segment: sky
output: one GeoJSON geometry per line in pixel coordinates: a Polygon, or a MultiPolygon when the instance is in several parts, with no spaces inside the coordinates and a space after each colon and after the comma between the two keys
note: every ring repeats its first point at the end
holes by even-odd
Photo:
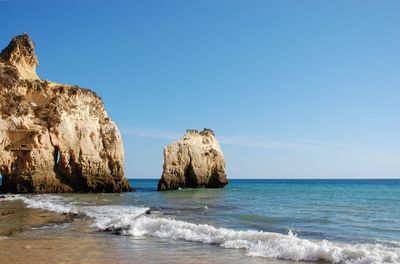
{"type": "Polygon", "coordinates": [[[228,178],[400,178],[400,1],[337,0],[333,1],[309,0],[262,0],[151,0],[113,1],[63,0],[41,1],[0,0],[0,47],[5,47],[14,35],[27,31],[35,43],[40,65],[37,70],[41,78],[62,83],[75,84],[94,90],[103,99],[109,114],[121,130],[125,149],[125,171],[128,178],[159,178],[162,172],[163,147],[182,136],[186,129],[213,129],[224,153],[228,178]]]}

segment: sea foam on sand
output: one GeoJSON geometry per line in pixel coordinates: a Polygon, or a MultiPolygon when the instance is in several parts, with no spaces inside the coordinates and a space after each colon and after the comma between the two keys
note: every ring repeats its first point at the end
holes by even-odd
{"type": "Polygon", "coordinates": [[[244,231],[225,228],[219,228],[204,224],[194,224],[183,221],[145,214],[150,208],[130,206],[78,206],[74,204],[69,204],[67,200],[60,196],[52,195],[38,195],[30,197],[18,195],[14,196],[7,196],[6,200],[21,199],[27,207],[47,210],[62,213],[77,213],[86,215],[93,218],[93,227],[103,231],[116,231],[120,234],[134,236],[149,236],[161,238],[175,239],[208,244],[214,244],[226,248],[245,249],[248,256],[264,257],[298,261],[324,261],[332,263],[360,264],[379,263],[400,263],[400,248],[388,247],[381,244],[354,244],[340,243],[323,240],[311,240],[299,238],[290,231],[287,235],[275,233],[249,230],[244,231]]]}

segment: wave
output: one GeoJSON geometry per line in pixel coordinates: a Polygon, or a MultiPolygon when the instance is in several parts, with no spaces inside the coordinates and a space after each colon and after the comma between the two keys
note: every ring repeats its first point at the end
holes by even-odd
{"type": "Polygon", "coordinates": [[[381,263],[400,263],[400,248],[390,247],[380,244],[354,244],[340,243],[323,240],[311,240],[299,238],[290,231],[287,235],[275,233],[249,230],[245,231],[214,227],[210,225],[189,223],[184,221],[161,217],[147,214],[150,208],[129,206],[83,206],[71,205],[68,200],[60,196],[50,195],[37,195],[29,198],[24,196],[15,196],[5,199],[21,199],[28,207],[48,210],[63,213],[77,213],[86,215],[94,219],[92,226],[102,231],[109,231],[128,236],[148,236],[162,238],[183,240],[187,241],[218,245],[225,248],[238,249],[245,249],[248,256],[263,257],[297,261],[308,261],[312,262],[321,261],[333,263],[358,264],[381,263]]]}

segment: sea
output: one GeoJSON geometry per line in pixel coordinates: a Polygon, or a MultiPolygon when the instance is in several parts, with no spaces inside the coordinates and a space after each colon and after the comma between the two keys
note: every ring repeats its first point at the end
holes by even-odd
{"type": "Polygon", "coordinates": [[[30,209],[75,215],[74,219],[65,223],[52,223],[34,228],[14,238],[3,237],[9,241],[19,239],[24,244],[24,239],[47,238],[57,237],[94,239],[91,246],[73,247],[68,257],[73,259],[77,252],[88,259],[100,256],[105,263],[295,263],[307,262],[364,264],[373,263],[400,263],[400,180],[246,180],[232,179],[224,189],[183,189],[165,192],[156,192],[157,180],[149,179],[133,179],[129,181],[136,191],[131,193],[113,194],[54,194],[32,195],[6,195],[0,202],[0,206],[12,203],[30,209]],[[82,255],[81,248],[87,255],[82,255]]]}

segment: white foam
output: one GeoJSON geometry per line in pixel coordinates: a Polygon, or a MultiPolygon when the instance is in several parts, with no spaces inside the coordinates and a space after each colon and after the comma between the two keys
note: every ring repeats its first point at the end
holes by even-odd
{"type": "Polygon", "coordinates": [[[81,206],[71,205],[65,200],[59,196],[44,195],[30,197],[16,196],[11,199],[21,199],[29,207],[42,209],[65,213],[83,213],[94,219],[93,226],[101,230],[117,230],[124,235],[141,236],[175,239],[208,244],[215,244],[227,248],[245,249],[248,256],[264,257],[298,261],[324,261],[332,263],[361,264],[400,263],[400,248],[385,246],[381,244],[349,244],[326,241],[310,240],[299,238],[291,232],[287,235],[257,231],[241,231],[225,228],[218,228],[203,224],[195,224],[173,219],[169,219],[144,214],[149,209],[131,206],[81,206]]]}
{"type": "Polygon", "coordinates": [[[8,195],[3,199],[8,201],[15,200],[22,200],[28,208],[33,208],[46,210],[59,213],[78,213],[79,211],[78,207],[68,204],[66,200],[60,196],[44,194],[42,195],[25,196],[19,195],[8,195]]]}
{"type": "MultiPolygon", "coordinates": [[[[299,261],[325,261],[333,263],[349,263],[353,264],[382,263],[400,263],[400,249],[390,248],[380,245],[372,245],[366,244],[354,245],[334,243],[327,241],[315,241],[297,238],[290,231],[288,235],[273,233],[253,231],[240,231],[223,228],[216,228],[209,225],[188,223],[183,221],[161,218],[154,218],[142,215],[128,224],[128,228],[123,233],[127,235],[140,236],[152,236],[162,238],[167,238],[178,239],[209,244],[216,244],[226,248],[234,248],[247,250],[247,255],[252,256],[274,258],[299,261]]],[[[108,230],[112,229],[112,226],[107,226],[108,230]]],[[[120,228],[119,223],[116,227],[120,228]]]]}
{"type": "Polygon", "coordinates": [[[137,220],[135,219],[140,216],[146,212],[150,208],[144,208],[129,206],[95,206],[89,207],[84,207],[85,214],[91,217],[95,220],[92,226],[97,228],[101,230],[113,230],[128,229],[133,222],[137,220]]]}

